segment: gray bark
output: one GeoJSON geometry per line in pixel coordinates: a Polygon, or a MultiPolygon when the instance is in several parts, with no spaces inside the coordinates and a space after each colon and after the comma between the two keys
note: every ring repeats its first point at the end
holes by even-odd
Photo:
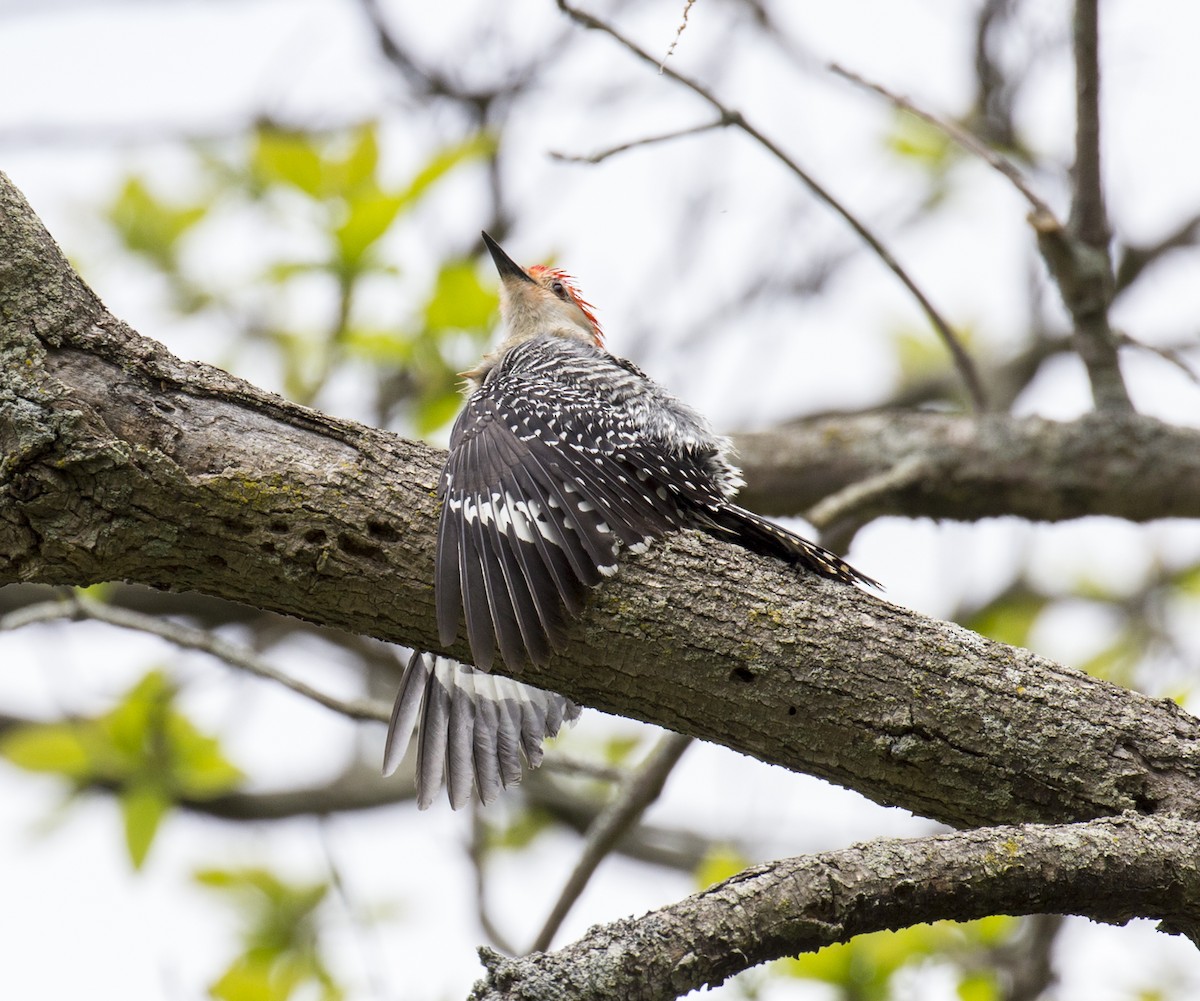
{"type": "MultiPolygon", "coordinates": [[[[168,590],[194,590],[409,645],[438,650],[431,587],[439,450],[297,406],[209,366],[182,362],[112,317],[76,276],[19,194],[0,176],[0,581],[81,585],[118,578],[168,590]]],[[[962,629],[686,532],[626,561],[619,576],[595,591],[562,656],[522,677],[597,708],[647,720],[855,788],[871,797],[958,826],[1085,821],[1127,811],[1200,819],[1200,723],[1168,700],[1152,700],[962,629]]],[[[957,467],[971,468],[971,498],[959,483],[941,494],[943,516],[979,517],[972,497],[983,492],[1001,440],[1026,444],[1030,482],[1046,477],[1043,513],[1019,509],[1027,517],[1062,517],[1126,503],[1111,481],[1158,496],[1159,510],[1194,514],[1197,452],[1190,433],[1130,416],[1109,415],[1103,428],[1084,422],[1066,428],[1058,446],[1036,447],[1057,429],[1034,422],[956,419],[950,434],[957,467]],[[1158,442],[1170,466],[1152,469],[1140,457],[1146,442],[1158,442]]],[[[960,912],[903,908],[910,882],[884,867],[875,919],[893,924],[960,912]]],[[[1187,913],[1193,884],[1166,879],[1119,913],[1187,913]]],[[[796,927],[817,929],[817,937],[770,939],[776,949],[882,924],[806,917],[796,927]]],[[[969,896],[971,913],[995,913],[1012,899],[981,875],[969,896]]],[[[1033,909],[1072,910],[1071,878],[1060,873],[1064,895],[1028,896],[1033,909]]],[[[923,856],[895,848],[915,866],[950,857],[951,841],[923,856]]],[[[1012,468],[992,469],[993,485],[1010,482],[1012,468]]],[[[1014,507],[1029,500],[1024,488],[1006,493],[1014,507]]],[[[668,942],[667,951],[684,967],[689,958],[668,942]]],[[[928,432],[925,451],[937,451],[937,434],[928,432]]],[[[843,451],[835,435],[826,455],[843,451]]],[[[448,653],[466,657],[461,639],[448,653]]],[[[937,496],[936,484],[914,496],[937,496]]]]}
{"type": "Polygon", "coordinates": [[[1170,517],[1200,518],[1200,429],[1174,426],[1153,418],[1120,411],[1091,414],[1070,423],[995,414],[976,416],[949,413],[884,411],[804,420],[775,430],[733,436],[748,481],[741,498],[751,509],[773,515],[795,515],[853,484],[882,477],[905,462],[917,468],[914,476],[873,494],[853,513],[859,521],[882,515],[968,520],[1004,516],[1051,522],[1101,514],[1137,522],[1170,517]]]}
{"type": "Polygon", "coordinates": [[[489,973],[472,991],[472,1001],[587,1001],[659,1001],[726,978],[765,960],[812,950],[864,933],[946,918],[968,920],[998,913],[1021,915],[1056,909],[1118,924],[1143,914],[1167,918],[1171,929],[1195,936],[1200,913],[1200,871],[1194,849],[1200,826],[1180,819],[1129,816],[1071,825],[986,828],[909,841],[884,840],[755,867],[709,889],[644,916],[595,927],[580,940],[553,953],[508,959],[486,949],[480,953],[489,973]]]}
{"type": "MultiPolygon", "coordinates": [[[[0,582],[83,584],[122,578],[169,590],[192,589],[404,644],[437,650],[431,582],[439,450],[294,405],[208,366],[180,361],[110,316],[71,270],[15,189],[3,192],[0,365],[0,582]]],[[[1152,700],[863,593],[685,532],[626,562],[618,577],[596,590],[563,655],[523,677],[598,708],[655,722],[799,771],[821,775],[873,797],[955,825],[1077,820],[1133,809],[1200,814],[1200,724],[1169,701],[1152,700]]],[[[462,639],[449,652],[467,657],[462,639]]]]}

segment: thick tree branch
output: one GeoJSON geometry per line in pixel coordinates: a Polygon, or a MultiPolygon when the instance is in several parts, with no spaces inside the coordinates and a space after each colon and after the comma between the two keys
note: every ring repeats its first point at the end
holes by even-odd
{"type": "Polygon", "coordinates": [[[1167,919],[1167,930],[1186,933],[1196,942],[1200,925],[1200,868],[1195,851],[1200,825],[1177,818],[1128,815],[1084,824],[988,828],[908,841],[883,840],[752,868],[703,892],[646,915],[592,928],[582,939],[554,953],[511,959],[481,949],[488,974],[472,991],[472,1001],[586,1001],[616,998],[652,1001],[721,982],[736,973],[768,960],[811,950],[864,933],[941,919],[969,920],[993,914],[1071,913],[1117,924],[1139,915],[1167,919]]]}
{"type": "Polygon", "coordinates": [[[1071,423],[993,415],[975,417],[944,413],[883,411],[803,420],[774,430],[733,436],[747,481],[741,500],[754,510],[773,515],[794,515],[851,486],[889,476],[908,463],[919,463],[925,472],[913,481],[898,477],[894,489],[869,493],[870,505],[855,512],[868,518],[886,514],[966,520],[1009,515],[1036,521],[1053,522],[1102,514],[1138,522],[1171,517],[1200,518],[1200,431],[1125,412],[1094,413],[1071,423]]]}
{"type": "MultiPolygon", "coordinates": [[[[75,275],[14,188],[0,189],[0,580],[81,584],[125,578],[165,589],[194,589],[408,645],[438,650],[432,599],[435,491],[441,451],[298,407],[208,366],[182,362],[111,317],[75,275]]],[[[686,532],[625,561],[621,574],[595,591],[560,657],[521,676],[597,708],[658,723],[797,770],[810,772],[952,824],[1076,820],[1133,809],[1200,815],[1200,723],[1170,702],[1150,700],[962,629],[686,532]]],[[[462,638],[447,653],[467,657],[462,638]]]]}

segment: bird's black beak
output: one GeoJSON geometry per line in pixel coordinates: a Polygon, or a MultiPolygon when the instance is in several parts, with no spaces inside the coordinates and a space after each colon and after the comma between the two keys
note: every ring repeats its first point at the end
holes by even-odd
{"type": "Polygon", "coordinates": [[[502,279],[514,278],[537,284],[526,271],[513,261],[505,252],[487,233],[483,231],[482,238],[492,257],[498,272],[502,279]]]}

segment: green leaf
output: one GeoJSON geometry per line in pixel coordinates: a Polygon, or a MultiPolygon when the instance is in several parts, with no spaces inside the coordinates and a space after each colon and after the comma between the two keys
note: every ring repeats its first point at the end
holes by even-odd
{"type": "Polygon", "coordinates": [[[1028,646],[1029,636],[1033,626],[1049,602],[1047,598],[1029,591],[1022,590],[1002,595],[979,610],[963,624],[969,628],[992,639],[1015,646],[1028,646]]]}
{"type": "Polygon", "coordinates": [[[89,773],[90,757],[86,745],[80,735],[78,726],[68,723],[50,723],[22,726],[0,738],[0,753],[13,764],[28,771],[58,773],[73,779],[83,778],[89,773]]]}
{"type": "Polygon", "coordinates": [[[105,215],[127,249],[147,259],[166,272],[176,273],[178,243],[185,234],[204,218],[208,208],[203,205],[178,205],[159,200],[140,178],[130,176],[107,209],[105,215]]]}
{"type": "Polygon", "coordinates": [[[285,999],[311,985],[325,1001],[337,1001],[344,993],[326,967],[318,946],[317,909],[326,896],[329,884],[295,884],[283,880],[267,869],[253,868],[230,870],[207,869],[194,873],[197,882],[228,894],[241,911],[245,920],[241,951],[210,989],[214,997],[235,1001],[242,999],[285,999]]]}
{"type": "Polygon", "coordinates": [[[704,889],[723,881],[746,869],[750,865],[750,861],[730,846],[718,845],[712,848],[696,869],[695,880],[698,887],[704,889]]]}
{"type": "Polygon", "coordinates": [[[1134,673],[1146,651],[1146,637],[1142,629],[1130,627],[1121,630],[1115,641],[1078,666],[1089,675],[1127,687],[1131,687],[1134,673]]]}
{"type": "Polygon", "coordinates": [[[413,179],[407,188],[401,193],[406,204],[418,201],[431,186],[463,162],[486,157],[494,153],[498,145],[496,138],[489,133],[478,133],[461,143],[446,148],[437,153],[413,179]]]}
{"type": "Polygon", "coordinates": [[[272,128],[263,128],[257,132],[251,155],[251,172],[261,183],[289,185],[315,198],[321,197],[326,190],[326,166],[316,145],[317,141],[314,137],[298,132],[288,132],[272,128]]]}
{"type": "Polygon", "coordinates": [[[498,295],[480,282],[474,261],[452,261],[444,264],[438,273],[433,292],[425,308],[425,324],[432,331],[444,331],[448,329],[468,330],[487,328],[498,307],[498,295]]]}
{"type": "Polygon", "coordinates": [[[240,785],[244,774],[223,755],[218,740],[200,733],[184,716],[173,712],[166,720],[167,743],[170,748],[173,765],[171,776],[173,788],[180,794],[192,799],[208,799],[225,793],[240,785]]]}
{"type": "Polygon", "coordinates": [[[516,850],[527,848],[541,833],[554,825],[554,821],[548,812],[537,808],[520,809],[504,826],[487,822],[484,831],[484,842],[487,850],[505,849],[516,850]]]}
{"type": "Polygon", "coordinates": [[[120,794],[119,799],[125,829],[126,843],[134,869],[140,869],[146,857],[162,819],[171,806],[171,800],[159,790],[149,785],[128,787],[120,794]]]}
{"type": "Polygon", "coordinates": [[[640,746],[642,742],[640,737],[631,735],[624,737],[618,736],[605,741],[603,749],[603,757],[607,764],[614,765],[620,765],[625,763],[633,752],[640,746]]]}
{"type": "Polygon", "coordinates": [[[1200,565],[1185,569],[1175,575],[1172,584],[1181,593],[1187,595],[1200,596],[1200,565]]]}
{"type": "Polygon", "coordinates": [[[953,961],[956,955],[973,956],[981,946],[1001,944],[1011,938],[1018,926],[1017,920],[1001,916],[962,924],[949,921],[917,925],[894,932],[881,932],[857,936],[846,943],[835,945],[776,964],[794,977],[817,980],[840,987],[847,995],[865,1001],[886,1001],[890,994],[890,983],[896,972],[908,965],[936,956],[953,961]]]}
{"type": "Polygon", "coordinates": [[[929,169],[944,171],[958,156],[958,148],[943,131],[909,112],[899,110],[885,144],[890,151],[905,160],[914,161],[929,169]]]}
{"type": "Polygon", "coordinates": [[[421,437],[427,436],[452,420],[462,406],[462,398],[458,392],[451,390],[445,393],[423,398],[418,404],[414,417],[415,431],[421,437]]]}
{"type": "Polygon", "coordinates": [[[269,957],[242,955],[235,960],[209,989],[211,997],[227,1001],[283,1001],[288,997],[291,987],[276,982],[273,973],[273,964],[269,957]]]}
{"type": "Polygon", "coordinates": [[[383,193],[373,189],[352,195],[348,201],[346,218],[334,231],[339,261],[343,270],[353,271],[373,244],[385,234],[405,203],[403,196],[383,193]]]}
{"type": "Polygon", "coordinates": [[[355,130],[352,136],[352,144],[348,153],[339,163],[341,187],[348,190],[374,182],[379,156],[376,123],[368,123],[355,130]]]}
{"type": "Polygon", "coordinates": [[[341,342],[344,348],[351,354],[376,363],[396,365],[409,362],[413,355],[412,337],[403,330],[376,330],[357,328],[351,328],[344,335],[341,342]]]}
{"type": "Polygon", "coordinates": [[[988,971],[969,974],[961,979],[956,989],[960,1001],[998,1001],[1002,997],[995,975],[988,971]]]}

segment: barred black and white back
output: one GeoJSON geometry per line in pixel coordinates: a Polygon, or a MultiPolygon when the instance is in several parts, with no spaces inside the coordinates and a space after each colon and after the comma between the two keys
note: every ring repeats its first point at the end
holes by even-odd
{"type": "Polygon", "coordinates": [[[586,590],[616,571],[620,548],[637,550],[669,532],[691,527],[847,583],[874,583],[835,555],[731,503],[730,499],[743,481],[729,459],[729,441],[713,433],[701,416],[657,386],[633,365],[583,341],[547,334],[525,340],[508,350],[485,372],[455,424],[440,490],[443,499],[436,562],[436,603],[440,640],[447,646],[455,640],[460,619],[464,619],[475,665],[486,670],[493,664],[496,645],[507,666],[519,670],[528,661],[541,665],[562,645],[567,618],[580,610],[586,590]]]}
{"type": "Polygon", "coordinates": [[[501,276],[501,308],[509,336],[469,374],[469,396],[454,426],[439,491],[442,502],[435,561],[435,605],[440,641],[451,646],[463,620],[476,670],[443,658],[415,657],[405,676],[389,733],[389,761],[402,754],[414,723],[419,729],[418,787],[425,804],[446,773],[455,806],[469,798],[471,774],[484,801],[515,776],[512,749],[500,750],[500,727],[516,706],[555,704],[549,719],[571,718],[575,708],[566,698],[507,681],[516,688],[491,688],[479,679],[494,664],[496,647],[508,668],[544,663],[564,645],[568,620],[582,609],[587,590],[616,572],[621,548],[638,551],[668,533],[690,527],[847,584],[878,585],[834,554],[734,504],[731,498],[742,484],[728,440],[715,434],[702,417],[649,379],[636,366],[607,352],[594,314],[564,273],[547,268],[522,269],[484,234],[501,276]]]}

